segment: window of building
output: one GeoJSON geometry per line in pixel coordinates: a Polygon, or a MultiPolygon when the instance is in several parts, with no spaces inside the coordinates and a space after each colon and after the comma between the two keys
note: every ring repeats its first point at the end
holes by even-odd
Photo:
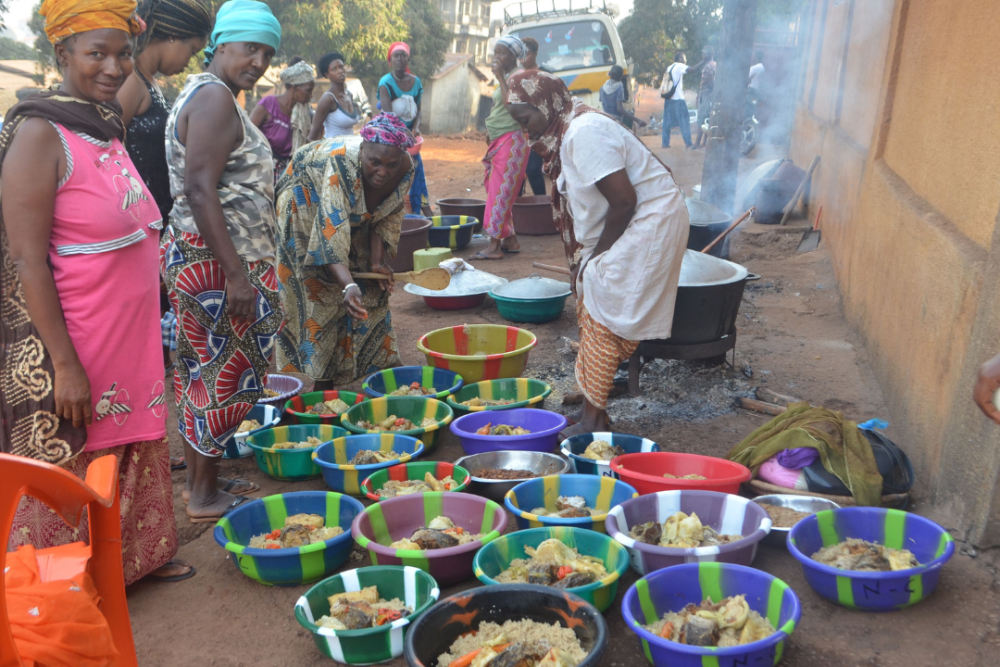
{"type": "Polygon", "coordinates": [[[459,12],[460,16],[464,16],[470,13],[471,2],[464,0],[459,3],[459,12]]]}

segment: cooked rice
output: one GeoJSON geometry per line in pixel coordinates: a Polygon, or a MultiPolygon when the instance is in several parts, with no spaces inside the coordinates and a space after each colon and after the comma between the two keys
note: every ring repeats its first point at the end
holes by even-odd
{"type": "Polygon", "coordinates": [[[567,653],[575,665],[583,661],[588,654],[582,647],[573,630],[562,626],[557,623],[547,624],[524,619],[524,620],[508,620],[502,626],[491,622],[484,622],[480,625],[476,634],[460,637],[449,647],[449,651],[438,656],[438,667],[447,667],[455,660],[481,647],[502,633],[506,638],[506,643],[529,642],[541,642],[567,653]]]}

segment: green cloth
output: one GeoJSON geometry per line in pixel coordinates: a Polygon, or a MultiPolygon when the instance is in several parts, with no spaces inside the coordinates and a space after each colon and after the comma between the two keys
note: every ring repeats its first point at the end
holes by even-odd
{"type": "Polygon", "coordinates": [[[485,122],[490,141],[494,141],[505,134],[514,131],[523,131],[522,126],[516,121],[512,117],[506,107],[502,98],[501,87],[497,85],[492,95],[493,104],[491,112],[485,122]]]}
{"type": "Polygon", "coordinates": [[[794,403],[783,413],[756,430],[728,453],[726,458],[750,467],[755,476],[763,463],[783,450],[806,447],[817,449],[825,469],[840,479],[850,489],[859,506],[880,506],[883,480],[876,463],[870,444],[857,427],[856,423],[845,419],[841,413],[803,403],[794,403]]]}

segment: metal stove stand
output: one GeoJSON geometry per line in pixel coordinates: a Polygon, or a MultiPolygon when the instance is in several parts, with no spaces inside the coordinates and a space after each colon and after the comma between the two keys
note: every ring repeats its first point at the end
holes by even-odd
{"type": "Polygon", "coordinates": [[[735,362],[736,330],[735,326],[727,335],[717,340],[704,343],[690,344],[683,344],[671,343],[669,339],[649,341],[643,341],[628,362],[628,395],[636,398],[639,394],[639,377],[643,365],[654,359],[696,360],[724,356],[732,351],[732,360],[726,359],[726,363],[733,367],[735,362]]]}

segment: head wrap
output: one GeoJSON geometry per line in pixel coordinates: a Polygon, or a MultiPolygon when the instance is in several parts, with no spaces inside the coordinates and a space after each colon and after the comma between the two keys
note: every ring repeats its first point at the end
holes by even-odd
{"type": "Polygon", "coordinates": [[[527,49],[523,41],[515,35],[507,35],[499,38],[496,43],[509,49],[517,59],[521,59],[526,55],[527,49]]]}
{"type": "Polygon", "coordinates": [[[397,50],[401,49],[405,51],[408,56],[409,56],[411,52],[408,44],[404,42],[395,42],[390,45],[388,50],[387,57],[387,61],[391,62],[393,53],[397,50]]]}
{"type": "Polygon", "coordinates": [[[152,39],[176,39],[203,38],[208,36],[212,30],[212,16],[206,5],[200,0],[142,0],[138,9],[138,14],[148,27],[139,40],[136,51],[141,52],[152,39]]]}
{"type": "Polygon", "coordinates": [[[410,148],[414,145],[414,139],[404,123],[395,114],[386,112],[378,115],[368,122],[361,131],[360,135],[365,142],[395,146],[403,150],[410,148]]]}
{"type": "Polygon", "coordinates": [[[136,13],[136,0],[44,0],[39,10],[39,14],[45,17],[45,28],[46,36],[53,45],[72,35],[98,29],[116,29],[124,31],[133,36],[139,35],[146,27],[136,13]]]}
{"type": "Polygon", "coordinates": [[[280,24],[267,5],[256,0],[228,0],[219,9],[216,16],[216,22],[206,49],[206,64],[210,62],[218,45],[234,42],[248,42],[264,44],[278,50],[281,39],[281,28],[280,24]]]}
{"type": "Polygon", "coordinates": [[[305,84],[315,80],[315,75],[311,65],[304,61],[300,62],[285,69],[279,75],[282,82],[285,86],[295,86],[305,84]]]}
{"type": "MultiPolygon", "coordinates": [[[[562,141],[571,121],[585,113],[601,113],[595,109],[585,105],[570,94],[564,82],[558,76],[539,70],[515,72],[508,80],[509,92],[507,100],[508,104],[527,104],[539,110],[549,122],[548,126],[539,138],[532,142],[531,147],[544,161],[543,170],[555,184],[561,172],[560,150],[562,141]]],[[[576,240],[573,228],[573,221],[565,201],[561,196],[557,187],[552,187],[552,198],[555,223],[561,234],[570,267],[578,265],[580,261],[579,250],[582,246],[576,240]]]]}

